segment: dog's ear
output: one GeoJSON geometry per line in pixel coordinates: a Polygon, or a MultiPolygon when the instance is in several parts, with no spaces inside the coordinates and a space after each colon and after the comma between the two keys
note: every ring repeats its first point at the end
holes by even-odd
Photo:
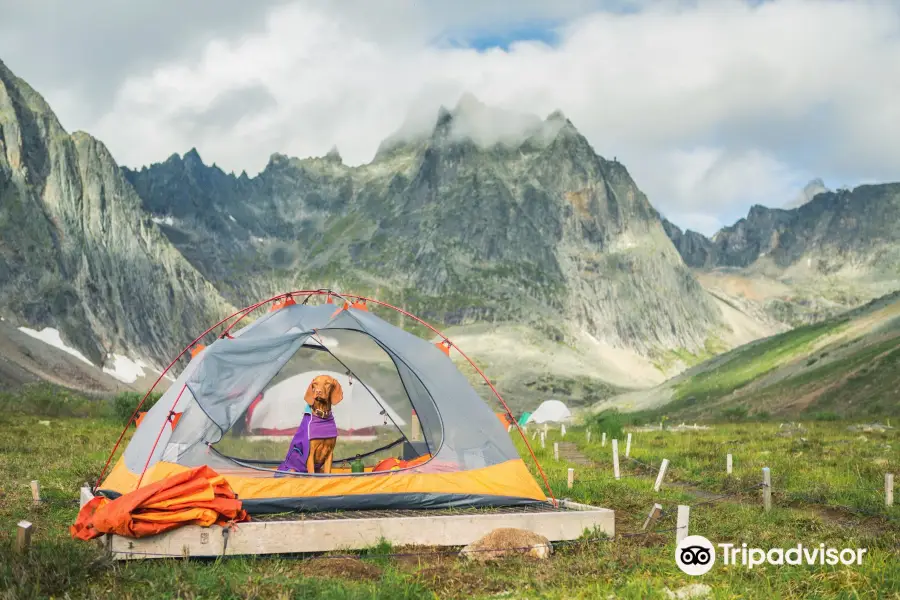
{"type": "Polygon", "coordinates": [[[340,384],[336,379],[332,378],[332,382],[333,384],[330,395],[331,404],[333,406],[339,403],[343,400],[343,392],[342,388],[340,384]]]}
{"type": "Polygon", "coordinates": [[[309,406],[313,406],[315,399],[313,387],[314,379],[309,385],[305,393],[304,400],[309,406]]]}

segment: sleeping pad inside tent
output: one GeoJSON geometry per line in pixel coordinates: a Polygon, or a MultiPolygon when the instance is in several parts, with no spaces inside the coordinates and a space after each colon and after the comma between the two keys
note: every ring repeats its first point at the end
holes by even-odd
{"type": "Polygon", "coordinates": [[[394,326],[359,305],[290,303],[281,306],[197,352],[174,383],[142,418],[124,452],[96,491],[110,499],[195,467],[208,466],[224,477],[249,514],[291,511],[510,506],[545,501],[545,494],[532,476],[498,418],[445,353],[434,344],[394,326]],[[307,408],[304,394],[312,378],[321,374],[333,376],[342,388],[344,400],[333,407],[338,433],[331,474],[279,471],[307,408]]]}

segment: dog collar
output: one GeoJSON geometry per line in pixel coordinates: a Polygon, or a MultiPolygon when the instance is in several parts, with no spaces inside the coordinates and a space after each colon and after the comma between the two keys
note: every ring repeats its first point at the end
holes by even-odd
{"type": "Polygon", "coordinates": [[[317,409],[313,408],[315,409],[312,409],[312,413],[320,418],[325,419],[331,414],[331,411],[328,411],[328,412],[317,409]]]}

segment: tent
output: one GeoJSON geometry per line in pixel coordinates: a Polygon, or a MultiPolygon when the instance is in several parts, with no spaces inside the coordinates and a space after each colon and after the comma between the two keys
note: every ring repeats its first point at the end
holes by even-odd
{"type": "Polygon", "coordinates": [[[248,408],[246,415],[246,428],[248,433],[258,436],[293,436],[300,424],[303,415],[309,408],[302,395],[316,375],[329,375],[338,381],[345,393],[343,401],[332,409],[339,427],[339,434],[342,439],[363,439],[377,436],[380,430],[392,428],[395,424],[401,427],[406,425],[406,421],[394,411],[389,404],[372,389],[363,385],[354,385],[352,378],[343,373],[325,370],[315,370],[291,376],[258,395],[248,408]]]}
{"type": "Polygon", "coordinates": [[[523,412],[518,421],[518,425],[521,427],[525,426],[527,424],[532,413],[525,411],[527,412],[523,412]]]}
{"type": "MultiPolygon", "coordinates": [[[[241,310],[219,324],[227,328],[192,358],[168,390],[144,416],[123,453],[107,475],[105,466],[95,492],[113,498],[192,468],[207,465],[223,476],[250,515],[291,510],[333,510],[510,506],[546,501],[545,493],[532,476],[497,417],[448,356],[452,343],[430,325],[405,313],[440,336],[439,344],[429,342],[393,325],[369,311],[366,299],[344,300],[332,292],[319,290],[282,295],[241,310]],[[341,457],[341,437],[336,447],[334,469],[329,475],[277,471],[290,442],[252,443],[247,440],[255,424],[283,423],[273,415],[287,416],[291,409],[260,412],[264,402],[296,404],[296,395],[303,396],[302,383],[310,373],[337,372],[363,403],[376,402],[382,430],[374,450],[341,457]],[[234,328],[244,317],[276,300],[274,308],[240,330],[234,328]],[[386,471],[373,464],[379,453],[399,450],[386,471]],[[348,465],[369,462],[362,473],[348,465]],[[272,455],[261,456],[260,448],[273,448],[272,455]],[[343,300],[342,308],[333,303],[333,296],[343,300]],[[327,295],[325,303],[308,302],[327,295]],[[246,415],[261,393],[263,399],[246,415]]],[[[372,423],[369,409],[359,417],[361,423],[372,423]]],[[[204,339],[202,334],[180,356],[204,339]]],[[[386,304],[367,300],[374,305],[399,310],[386,304]]],[[[350,429],[356,425],[355,416],[348,416],[350,429]]],[[[337,427],[347,429],[336,412],[337,427]]]]}
{"type": "Polygon", "coordinates": [[[546,400],[528,417],[527,423],[533,422],[538,424],[549,423],[566,423],[570,421],[572,416],[568,407],[562,402],[558,400],[546,400]]]}

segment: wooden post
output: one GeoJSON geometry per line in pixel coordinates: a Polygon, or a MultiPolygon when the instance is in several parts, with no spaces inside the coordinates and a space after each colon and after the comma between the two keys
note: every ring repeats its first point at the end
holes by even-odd
{"type": "Polygon", "coordinates": [[[510,433],[512,429],[513,426],[510,423],[507,427],[507,433],[510,433]]]}
{"type": "Polygon", "coordinates": [[[632,434],[628,433],[627,435],[626,442],[625,456],[627,459],[630,455],[631,442],[632,438],[632,434]]]}
{"type": "Polygon", "coordinates": [[[558,442],[554,442],[553,449],[554,447],[554,460],[558,461],[559,459],[559,446],[558,442]]]}
{"type": "Polygon", "coordinates": [[[659,492],[669,463],[668,459],[663,459],[657,478],[654,485],[654,491],[659,492]]]}
{"type": "Polygon", "coordinates": [[[890,473],[885,473],[885,500],[886,506],[892,506],[893,504],[894,479],[894,475],[890,473]]]}
{"type": "Polygon", "coordinates": [[[542,450],[544,447],[545,449],[545,432],[542,431],[540,435],[540,440],[542,450]]]}
{"type": "Polygon", "coordinates": [[[544,434],[546,435],[548,432],[548,424],[546,423],[544,423],[543,430],[544,434]]]}
{"type": "Polygon", "coordinates": [[[566,433],[566,428],[565,424],[562,424],[561,427],[561,437],[565,437],[566,433]]]}
{"type": "Polygon", "coordinates": [[[29,549],[33,530],[33,526],[32,523],[23,520],[18,523],[17,539],[16,544],[16,549],[18,553],[23,554],[27,553],[29,549]]]}
{"type": "Polygon", "coordinates": [[[605,447],[606,441],[606,432],[602,432],[601,445],[603,447],[605,447]]]}
{"type": "Polygon", "coordinates": [[[680,543],[685,538],[689,535],[689,522],[690,506],[684,505],[679,505],[677,510],[676,537],[676,544],[680,543]]]}
{"type": "Polygon", "coordinates": [[[643,525],[642,530],[645,530],[661,516],[662,510],[662,506],[657,503],[653,505],[648,516],[643,525]]]}
{"type": "Polygon", "coordinates": [[[729,476],[733,473],[733,461],[732,454],[728,452],[726,462],[726,471],[729,476]]]}
{"type": "Polygon", "coordinates": [[[420,424],[414,409],[411,414],[411,432],[410,441],[421,441],[421,433],[420,424]]]}
{"type": "Polygon", "coordinates": [[[574,468],[568,468],[567,479],[568,489],[572,489],[573,488],[574,480],[574,468]]]}
{"type": "Polygon", "coordinates": [[[30,482],[33,500],[33,506],[37,506],[41,504],[40,488],[40,484],[36,479],[30,482]]]}
{"type": "Polygon", "coordinates": [[[586,440],[589,444],[590,443],[591,437],[591,431],[589,428],[586,432],[586,440]]]}
{"type": "Polygon", "coordinates": [[[612,442],[613,467],[614,471],[614,476],[616,480],[620,479],[619,461],[618,448],[618,443],[617,439],[613,439],[612,442]]]}
{"type": "Polygon", "coordinates": [[[772,509],[772,496],[771,477],[770,468],[766,467],[762,468],[763,480],[763,498],[764,508],[767,513],[772,509]]]}
{"type": "Polygon", "coordinates": [[[536,434],[537,436],[537,431],[533,431],[532,434],[531,439],[534,440],[535,440],[536,434]]]}

